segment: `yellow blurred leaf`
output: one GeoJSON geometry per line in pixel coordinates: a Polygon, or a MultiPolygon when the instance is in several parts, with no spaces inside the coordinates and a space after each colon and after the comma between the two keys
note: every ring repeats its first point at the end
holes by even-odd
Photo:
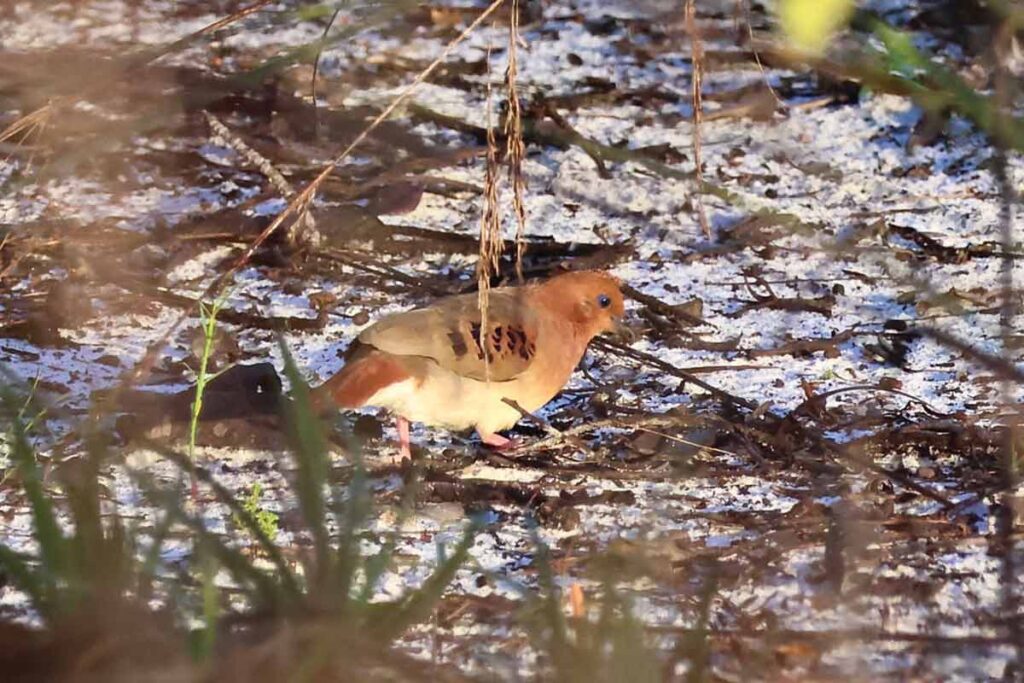
{"type": "Polygon", "coordinates": [[[855,0],[780,0],[778,10],[781,29],[793,46],[804,51],[819,53],[823,51],[833,34],[847,23],[855,8],[855,0]]]}

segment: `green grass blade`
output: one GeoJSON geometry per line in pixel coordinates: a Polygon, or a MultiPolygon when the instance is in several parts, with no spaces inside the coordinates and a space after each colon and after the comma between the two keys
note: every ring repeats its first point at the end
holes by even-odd
{"type": "Polygon", "coordinates": [[[710,662],[710,645],[708,629],[712,601],[717,591],[717,573],[713,570],[706,582],[700,596],[700,602],[698,608],[698,619],[693,633],[680,644],[691,663],[686,679],[686,683],[701,683],[709,679],[707,673],[710,662]]]}
{"type": "Polygon", "coordinates": [[[538,573],[538,581],[542,594],[540,608],[541,618],[549,632],[544,642],[558,678],[564,680],[573,678],[574,649],[571,644],[567,624],[561,606],[561,594],[555,584],[549,550],[534,527],[533,537],[536,548],[534,560],[538,573]]]}
{"type": "MultiPolygon", "coordinates": [[[[419,489],[418,483],[420,479],[415,470],[414,475],[406,484],[403,490],[398,516],[394,525],[380,551],[376,556],[367,559],[364,563],[365,582],[357,599],[361,606],[365,606],[372,597],[374,587],[387,568],[390,564],[400,536],[401,530],[414,511],[419,489]]],[[[358,552],[358,546],[354,549],[358,552]]]]}
{"type": "Polygon", "coordinates": [[[284,589],[292,598],[298,598],[302,593],[299,580],[282,554],[280,549],[274,541],[268,537],[258,522],[237,498],[206,470],[194,467],[191,461],[181,454],[161,444],[145,441],[143,445],[166,458],[178,467],[183,472],[194,476],[210,488],[216,499],[227,507],[253,537],[275,567],[284,589]]]}
{"type": "MultiPolygon", "coordinates": [[[[122,577],[124,547],[117,547],[118,539],[106,537],[100,510],[101,500],[99,481],[100,464],[105,448],[104,443],[94,435],[87,438],[87,452],[85,458],[73,464],[69,463],[62,468],[61,477],[67,496],[68,506],[73,524],[73,532],[67,544],[70,552],[70,565],[73,569],[68,587],[83,598],[90,594],[95,597],[101,588],[115,585],[122,577]],[[73,578],[78,583],[70,583],[73,578]]],[[[112,529],[117,529],[115,520],[112,529]]]]}
{"type": "Polygon", "coordinates": [[[161,551],[173,525],[173,516],[165,513],[153,531],[151,543],[143,556],[143,561],[137,568],[137,591],[142,601],[147,601],[153,596],[153,584],[156,579],[157,570],[160,565],[161,551]]]}
{"type": "Polygon", "coordinates": [[[630,604],[616,596],[614,600],[618,607],[619,617],[612,622],[610,634],[610,650],[605,669],[609,674],[611,680],[630,680],[639,683],[657,683],[662,680],[657,653],[650,649],[645,640],[645,634],[642,624],[634,617],[630,604]]]}
{"type": "Polygon", "coordinates": [[[216,331],[216,319],[228,296],[228,291],[221,296],[210,305],[199,302],[201,326],[204,340],[195,387],[195,396],[191,406],[189,429],[188,451],[189,459],[194,461],[195,447],[198,434],[198,426],[203,403],[203,397],[207,383],[212,380],[208,370],[209,362],[213,349],[216,331]]]}
{"type": "Polygon", "coordinates": [[[392,608],[380,622],[372,627],[375,635],[383,642],[388,642],[398,637],[414,624],[424,621],[430,616],[436,604],[454,577],[457,570],[463,566],[468,558],[470,550],[481,524],[474,520],[464,534],[451,556],[444,560],[425,582],[421,588],[413,592],[392,608]]]}
{"type": "Polygon", "coordinates": [[[204,627],[199,642],[198,660],[203,661],[207,660],[213,655],[220,613],[219,594],[215,581],[217,570],[216,562],[203,550],[199,559],[201,580],[202,584],[201,590],[203,610],[204,627]]]}
{"type": "Polygon", "coordinates": [[[225,540],[210,532],[205,526],[202,521],[185,512],[178,501],[177,492],[162,490],[156,486],[147,475],[134,471],[129,473],[154,505],[162,509],[175,521],[182,523],[194,533],[198,542],[205,543],[217,560],[233,577],[239,585],[251,587],[254,592],[250,597],[262,606],[272,610],[284,604],[282,589],[274,577],[259,569],[239,551],[229,546],[225,540]]]}
{"type": "Polygon", "coordinates": [[[284,370],[291,387],[291,399],[285,409],[296,467],[295,490],[306,525],[313,537],[317,571],[320,575],[315,580],[323,581],[332,573],[324,491],[329,472],[326,441],[323,434],[321,425],[312,408],[308,387],[282,338],[279,344],[284,361],[284,370]]]}
{"type": "Polygon", "coordinates": [[[33,607],[43,616],[51,614],[52,606],[49,599],[52,594],[33,570],[29,563],[28,558],[13,551],[6,546],[0,544],[0,567],[18,589],[27,594],[33,607]]]}
{"type": "MultiPolygon", "coordinates": [[[[59,582],[68,578],[68,543],[59,526],[53,505],[43,486],[41,473],[32,448],[20,420],[12,419],[12,432],[11,457],[20,478],[22,487],[29,500],[35,539],[39,545],[41,566],[39,572],[43,592],[47,597],[45,603],[55,607],[59,582]]],[[[11,394],[6,394],[3,399],[7,410],[12,407],[11,394]]]]}
{"type": "Polygon", "coordinates": [[[191,529],[200,541],[207,544],[219,563],[231,574],[239,585],[250,585],[255,591],[254,601],[267,608],[275,609],[285,603],[279,584],[274,578],[258,568],[242,553],[226,544],[222,539],[205,528],[201,520],[188,516],[182,511],[178,519],[191,529]]]}
{"type": "MultiPolygon", "coordinates": [[[[368,517],[371,507],[368,484],[361,454],[358,449],[350,449],[353,454],[355,465],[352,479],[348,487],[348,496],[342,509],[341,529],[336,556],[337,574],[335,581],[336,589],[343,606],[347,604],[356,571],[361,561],[361,556],[357,531],[368,517]]],[[[364,564],[364,570],[368,582],[362,591],[373,590],[369,581],[375,582],[383,570],[379,561],[371,561],[364,564]]]]}

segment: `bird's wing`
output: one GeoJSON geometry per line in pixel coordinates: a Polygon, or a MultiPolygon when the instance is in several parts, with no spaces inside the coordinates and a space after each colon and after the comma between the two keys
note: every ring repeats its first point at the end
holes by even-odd
{"type": "Polygon", "coordinates": [[[476,294],[462,295],[445,299],[427,307],[393,315],[383,319],[360,334],[358,341],[393,355],[425,357],[436,362],[442,367],[464,377],[483,380],[504,381],[513,379],[524,372],[534,360],[537,350],[538,323],[536,314],[528,304],[528,291],[523,288],[498,288],[490,292],[487,330],[481,341],[481,318],[476,294]]]}

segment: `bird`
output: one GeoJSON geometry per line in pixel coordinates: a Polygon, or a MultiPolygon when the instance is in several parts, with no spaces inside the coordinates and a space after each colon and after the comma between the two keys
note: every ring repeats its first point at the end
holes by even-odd
{"type": "Polygon", "coordinates": [[[335,408],[348,410],[369,407],[385,408],[395,416],[401,457],[411,459],[410,421],[458,431],[474,428],[484,444],[503,451],[517,446],[516,442],[498,433],[549,402],[563,389],[594,337],[617,329],[625,313],[620,280],[605,272],[589,270],[563,272],[543,281],[489,290],[486,329],[483,325],[477,292],[446,297],[421,308],[386,316],[362,331],[344,354],[347,363],[336,374],[311,391],[312,406],[319,414],[335,408]]]}

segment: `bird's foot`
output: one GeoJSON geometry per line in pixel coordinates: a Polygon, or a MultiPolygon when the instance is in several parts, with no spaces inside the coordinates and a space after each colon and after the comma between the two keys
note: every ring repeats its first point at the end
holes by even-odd
{"type": "Polygon", "coordinates": [[[396,417],[396,426],[399,437],[399,461],[403,460],[407,458],[411,461],[413,457],[411,450],[410,425],[409,421],[402,417],[396,417]]]}
{"type": "Polygon", "coordinates": [[[507,451],[516,449],[521,444],[515,439],[510,439],[495,433],[486,433],[478,432],[483,443],[499,451],[507,451]]]}

